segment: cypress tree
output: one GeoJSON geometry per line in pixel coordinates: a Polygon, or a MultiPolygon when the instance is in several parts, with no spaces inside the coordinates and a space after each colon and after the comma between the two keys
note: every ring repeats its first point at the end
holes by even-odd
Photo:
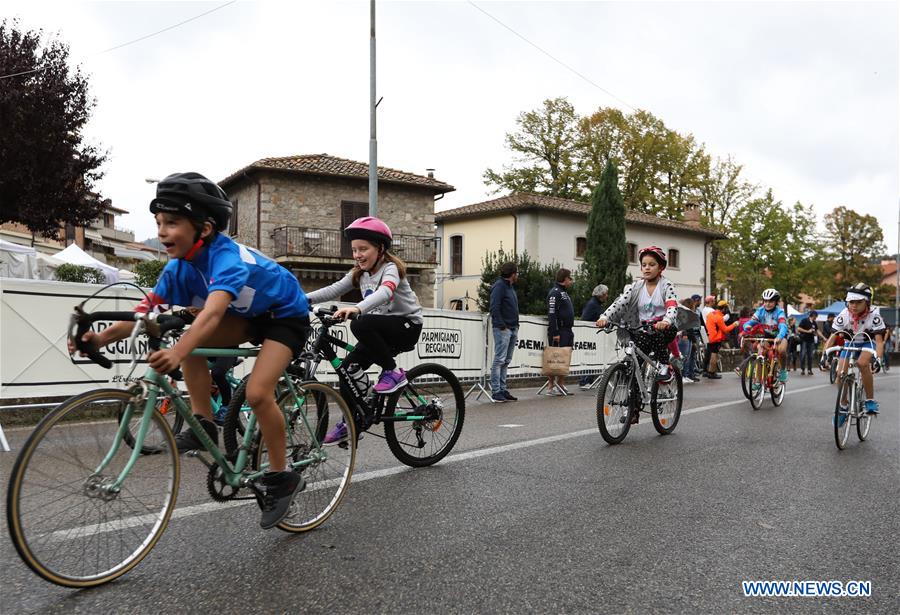
{"type": "Polygon", "coordinates": [[[626,283],[627,256],[625,234],[625,211],[623,199],[618,186],[618,172],[612,162],[608,161],[599,183],[592,193],[592,207],[588,217],[588,225],[586,235],[587,242],[584,265],[592,280],[608,285],[610,300],[615,299],[622,291],[626,283]]]}

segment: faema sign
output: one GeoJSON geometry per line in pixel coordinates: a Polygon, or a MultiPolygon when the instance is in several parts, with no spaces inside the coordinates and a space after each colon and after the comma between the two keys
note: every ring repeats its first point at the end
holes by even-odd
{"type": "Polygon", "coordinates": [[[427,359],[448,358],[457,359],[461,357],[462,351],[462,333],[459,329],[439,328],[423,328],[417,346],[419,359],[427,359]]]}

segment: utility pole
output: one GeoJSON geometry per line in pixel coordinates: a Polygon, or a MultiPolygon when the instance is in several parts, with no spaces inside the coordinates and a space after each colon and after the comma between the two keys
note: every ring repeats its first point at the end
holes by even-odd
{"type": "Polygon", "coordinates": [[[376,43],[375,0],[370,0],[370,130],[369,153],[369,215],[377,218],[378,202],[377,153],[376,124],[376,43]]]}

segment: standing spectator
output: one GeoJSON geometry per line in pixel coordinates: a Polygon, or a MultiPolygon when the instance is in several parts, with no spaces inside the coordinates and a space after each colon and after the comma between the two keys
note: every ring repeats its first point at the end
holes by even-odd
{"type": "Polygon", "coordinates": [[[706,322],[706,326],[709,340],[707,347],[707,358],[708,364],[707,369],[704,375],[708,378],[713,379],[721,379],[721,375],[717,373],[718,355],[721,345],[730,331],[737,327],[738,324],[736,320],[729,325],[725,325],[725,314],[728,310],[728,302],[720,299],[715,310],[709,314],[706,322]]]}
{"type": "Polygon", "coordinates": [[[699,326],[689,331],[691,341],[693,366],[692,373],[698,375],[694,376],[694,380],[699,380],[699,373],[703,370],[701,355],[706,355],[701,351],[705,345],[705,326],[701,306],[703,298],[700,294],[695,294],[690,297],[694,306],[694,310],[698,317],[699,326]]]}
{"type": "Polygon", "coordinates": [[[895,337],[894,330],[888,326],[885,331],[883,361],[883,367],[885,372],[890,371],[890,356],[894,349],[895,344],[894,337],[895,337]]]}
{"type": "MultiPolygon", "coordinates": [[[[594,287],[591,297],[584,307],[581,316],[582,321],[596,322],[603,310],[603,305],[608,301],[608,286],[601,284],[594,287]]],[[[584,375],[580,380],[579,385],[582,390],[588,390],[594,379],[594,375],[584,375]]]]}
{"type": "Polygon", "coordinates": [[[813,363],[815,351],[817,343],[817,337],[821,335],[816,322],[817,312],[813,310],[805,317],[800,322],[797,329],[799,335],[800,345],[800,357],[801,375],[813,375],[813,363]]]}
{"type": "MultiPolygon", "coordinates": [[[[555,277],[556,283],[548,295],[548,339],[550,346],[572,347],[574,343],[574,307],[567,291],[573,283],[570,269],[560,268],[555,277]]],[[[547,395],[569,394],[564,384],[564,376],[549,376],[547,395]]]]}
{"type": "Polygon", "coordinates": [[[797,330],[797,325],[795,317],[791,316],[788,320],[788,329],[789,333],[787,338],[788,344],[787,364],[790,371],[795,371],[796,369],[799,356],[800,342],[797,330]]]}
{"type": "Polygon", "coordinates": [[[826,340],[833,334],[833,323],[835,318],[835,314],[828,314],[825,321],[822,326],[822,333],[826,340]]]}
{"type": "MultiPolygon", "coordinates": [[[[692,330],[680,331],[678,338],[678,345],[683,364],[682,373],[684,383],[691,383],[696,382],[694,357],[693,353],[694,347],[692,330]]],[[[696,309],[696,304],[693,298],[686,298],[680,302],[686,308],[692,311],[696,309]]],[[[699,295],[695,296],[700,299],[699,295]]]]}
{"type": "Polygon", "coordinates": [[[516,293],[513,287],[518,278],[517,265],[513,262],[505,262],[500,269],[500,276],[491,287],[490,310],[494,340],[494,357],[491,370],[491,384],[492,398],[494,402],[517,401],[515,397],[510,394],[507,388],[507,371],[516,345],[519,322],[519,311],[516,293]]]}
{"type": "MultiPolygon", "coordinates": [[[[707,349],[710,341],[708,334],[707,319],[711,313],[716,312],[715,303],[716,302],[715,295],[710,294],[705,297],[704,302],[705,305],[700,309],[701,319],[701,330],[702,334],[705,338],[705,344],[707,349]]],[[[709,360],[710,359],[708,350],[703,355],[702,373],[705,377],[708,374],[709,360]]]]}

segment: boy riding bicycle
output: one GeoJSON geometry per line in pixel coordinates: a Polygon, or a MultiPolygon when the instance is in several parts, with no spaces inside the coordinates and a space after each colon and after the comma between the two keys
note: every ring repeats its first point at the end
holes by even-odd
{"type": "MultiPolygon", "coordinates": [[[[158,237],[170,259],[152,292],[135,308],[135,312],[164,311],[174,305],[202,307],[195,321],[174,346],[153,352],[148,358],[149,366],[165,375],[181,366],[194,413],[213,442],[218,442],[218,431],[213,419],[210,397],[211,379],[206,357],[190,355],[198,347],[235,347],[249,341],[262,346],[246,387],[246,399],[257,417],[269,454],[270,469],[254,485],[262,512],[260,526],[266,530],[278,524],[288,512],[293,495],[306,487],[301,475],[286,468],[285,420],[272,394],[283,371],[304,346],[309,332],[308,302],[298,281],[289,271],[263,255],[237,243],[226,235],[233,208],[222,188],[198,173],[173,173],[158,183],[156,197],[149,205],[158,225],[158,237]]],[[[129,336],[133,323],[119,322],[98,333],[88,331],[81,340],[97,348],[129,336]]],[[[193,431],[188,430],[175,437],[179,453],[203,448],[193,431]]],[[[69,340],[69,353],[75,352],[75,343],[69,340]]]]}
{"type": "MultiPolygon", "coordinates": [[[[847,368],[849,354],[855,350],[859,354],[857,361],[866,395],[865,406],[867,414],[878,414],[879,406],[874,397],[874,384],[872,362],[874,358],[876,372],[880,369],[881,359],[884,355],[884,338],[886,327],[878,308],[871,307],[872,291],[868,284],[860,283],[848,288],[845,300],[847,305],[835,319],[833,325],[833,331],[825,343],[825,348],[830,348],[840,332],[850,335],[849,340],[841,351],[836,384],[840,385],[841,379],[847,368]],[[876,358],[865,352],[860,352],[862,348],[874,349],[876,353],[876,358]],[[875,340],[874,348],[866,336],[875,340]]],[[[824,352],[819,367],[825,370],[825,357],[824,352]]]]}
{"type": "Polygon", "coordinates": [[[762,296],[763,304],[743,326],[742,330],[746,333],[755,327],[760,326],[766,336],[774,336],[774,343],[778,354],[781,367],[777,378],[783,383],[788,380],[788,375],[786,358],[787,348],[787,339],[789,332],[787,325],[787,318],[783,309],[778,306],[780,294],[775,288],[770,288],[763,291],[762,296]]]}
{"type": "MultiPolygon", "coordinates": [[[[358,287],[364,299],[355,305],[337,310],[332,317],[338,320],[352,318],[350,328],[359,343],[344,359],[352,376],[376,363],[382,370],[374,389],[376,394],[389,394],[405,386],[407,382],[404,370],[398,367],[395,360],[396,354],[413,349],[418,341],[423,325],[422,310],[406,276],[406,263],[390,252],[393,239],[392,232],[386,223],[377,218],[367,216],[354,221],[343,231],[350,242],[356,266],[341,279],[328,287],[311,292],[307,297],[311,304],[334,300],[358,287]]],[[[343,423],[338,423],[323,440],[327,445],[347,438],[348,430],[343,423]]]]}

